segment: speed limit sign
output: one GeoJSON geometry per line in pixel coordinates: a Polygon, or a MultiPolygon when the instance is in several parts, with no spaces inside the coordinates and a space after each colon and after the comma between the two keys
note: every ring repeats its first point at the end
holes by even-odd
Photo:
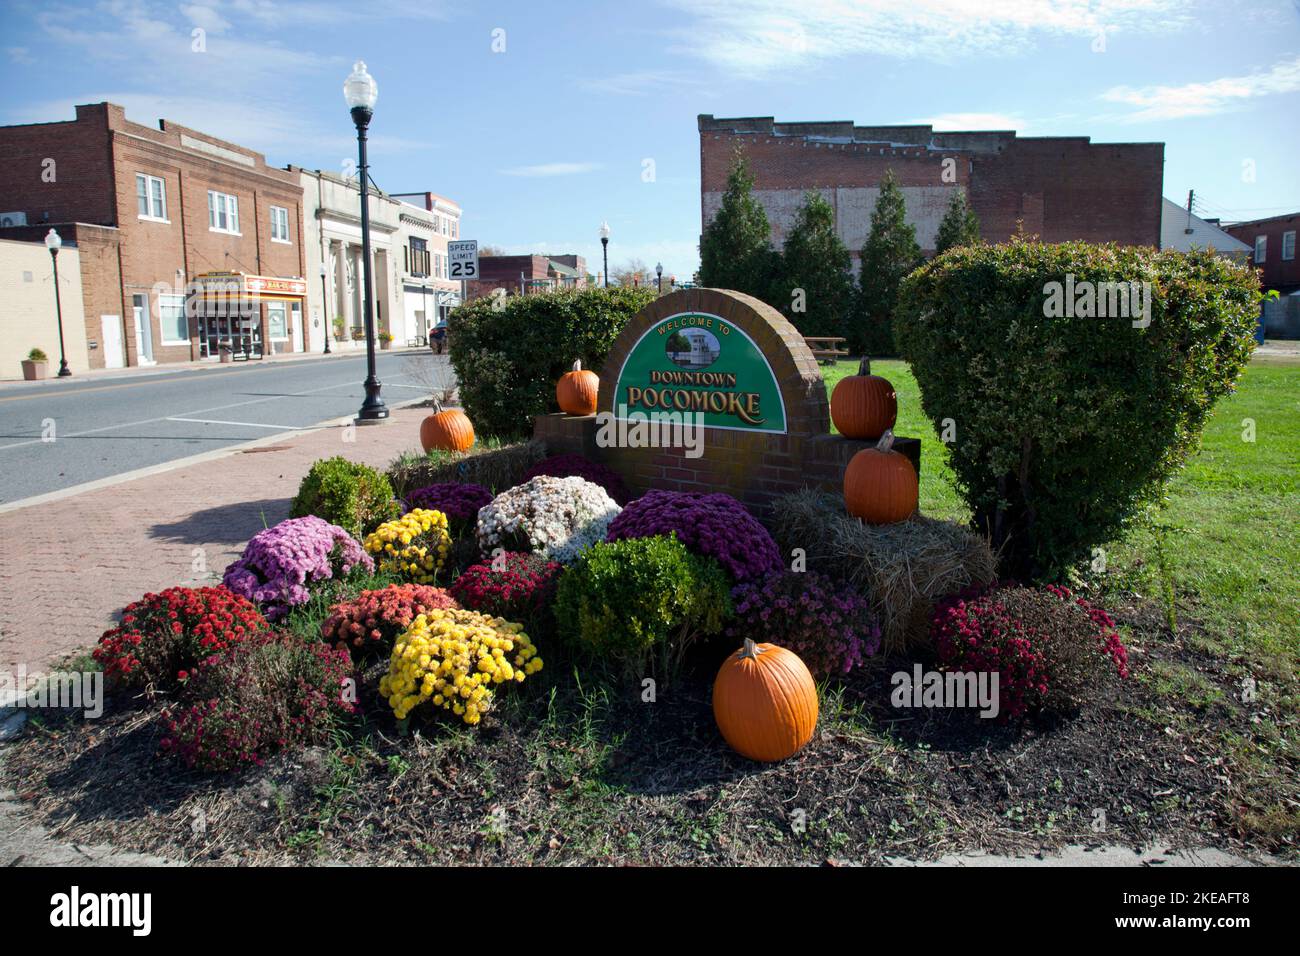
{"type": "Polygon", "coordinates": [[[458,241],[449,241],[447,245],[449,270],[448,278],[456,280],[474,280],[479,277],[477,240],[460,240],[458,241]]]}

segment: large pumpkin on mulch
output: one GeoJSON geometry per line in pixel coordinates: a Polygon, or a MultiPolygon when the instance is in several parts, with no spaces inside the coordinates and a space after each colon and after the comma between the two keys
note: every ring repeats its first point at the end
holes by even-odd
{"type": "Polygon", "coordinates": [[[834,426],[843,436],[853,439],[876,439],[895,425],[897,414],[897,399],[894,387],[885,378],[871,374],[869,357],[861,360],[858,373],[841,379],[836,385],[831,395],[830,414],[834,426]]]}
{"type": "Polygon", "coordinates": [[[911,516],[917,508],[919,491],[917,474],[910,460],[899,452],[892,449],[894,438],[892,431],[886,430],[875,447],[859,451],[850,461],[844,473],[844,502],[849,513],[872,524],[887,524],[902,521],[911,516]]]}
{"type": "Polygon", "coordinates": [[[599,387],[599,377],[592,371],[583,369],[580,360],[575,360],[571,370],[563,374],[556,385],[556,396],[558,405],[563,412],[573,415],[590,415],[596,412],[599,387]]]}
{"type": "Polygon", "coordinates": [[[795,653],[770,643],[758,644],[747,638],[743,647],[728,657],[718,672],[713,689],[713,710],[718,727],[727,743],[742,755],[758,761],[769,762],[783,760],[797,753],[812,738],[818,715],[818,701],[815,683],[807,667],[795,653]]]}
{"type": "Polygon", "coordinates": [[[472,425],[465,413],[459,409],[445,409],[426,417],[421,424],[420,431],[421,444],[426,453],[435,449],[439,450],[465,452],[474,444],[475,437],[472,425]]]}

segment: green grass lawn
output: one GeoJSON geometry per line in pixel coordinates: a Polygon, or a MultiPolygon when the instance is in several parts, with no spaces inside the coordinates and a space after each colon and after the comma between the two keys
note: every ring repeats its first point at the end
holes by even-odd
{"type": "MultiPolygon", "coordinates": [[[[1153,521],[1109,545],[1105,585],[1164,600],[1171,584],[1178,608],[1187,608],[1204,627],[1209,651],[1245,655],[1275,677],[1294,677],[1300,645],[1300,362],[1256,357],[1242,377],[1237,392],[1219,403],[1204,433],[1202,449],[1169,486],[1167,504],[1153,521]],[[1245,440],[1246,419],[1254,422],[1254,441],[1245,440]]],[[[873,371],[895,385],[899,408],[896,433],[923,440],[919,507],[929,515],[966,521],[970,512],[956,491],[943,446],[921,408],[918,385],[905,361],[873,361],[873,371]]],[[[842,361],[823,372],[829,391],[840,378],[856,372],[856,361],[842,361]]]]}

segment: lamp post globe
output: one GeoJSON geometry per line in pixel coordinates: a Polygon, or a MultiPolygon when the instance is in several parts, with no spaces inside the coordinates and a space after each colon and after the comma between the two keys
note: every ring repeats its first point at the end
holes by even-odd
{"type": "Polygon", "coordinates": [[[606,221],[602,221],[599,230],[599,236],[602,244],[603,256],[604,278],[604,286],[608,289],[609,281],[608,258],[608,246],[610,234],[610,227],[606,221]]]}
{"type": "Polygon", "coordinates": [[[662,282],[663,268],[662,263],[656,263],[655,270],[657,278],[657,290],[658,294],[662,295],[662,282]]]}
{"type": "Polygon", "coordinates": [[[367,354],[367,376],[364,383],[365,398],[357,416],[357,423],[370,424],[388,420],[389,410],[381,398],[381,386],[376,373],[373,283],[369,221],[369,179],[367,153],[367,130],[378,94],[377,84],[367,70],[364,61],[357,61],[343,86],[344,96],[357,130],[359,163],[359,185],[361,212],[363,284],[363,312],[367,354]]]}
{"type": "Polygon", "coordinates": [[[57,377],[68,377],[72,374],[67,364],[61,311],[61,301],[57,262],[57,257],[63,241],[55,229],[51,228],[45,238],[45,245],[51,256],[56,304],[56,317],[58,330],[60,351],[60,366],[57,377]]]}

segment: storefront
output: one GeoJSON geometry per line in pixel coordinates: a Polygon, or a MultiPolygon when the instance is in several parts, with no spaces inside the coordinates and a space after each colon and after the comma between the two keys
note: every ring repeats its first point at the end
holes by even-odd
{"type": "Polygon", "coordinates": [[[308,289],[304,279],[260,276],[234,272],[215,272],[197,275],[191,283],[187,306],[199,343],[199,358],[217,358],[227,350],[232,360],[262,358],[265,354],[304,351],[304,298],[308,289]]]}

